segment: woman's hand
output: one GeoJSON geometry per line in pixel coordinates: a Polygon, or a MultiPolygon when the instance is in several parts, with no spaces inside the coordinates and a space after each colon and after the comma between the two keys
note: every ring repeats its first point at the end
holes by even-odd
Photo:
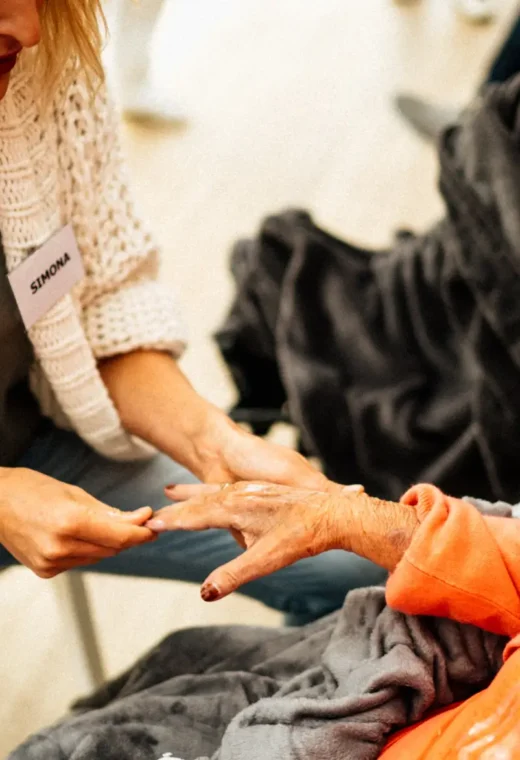
{"type": "Polygon", "coordinates": [[[361,486],[342,486],[330,483],[328,492],[260,483],[240,483],[224,487],[212,485],[182,485],[167,489],[168,496],[185,504],[167,507],[157,512],[147,525],[155,531],[176,530],[204,530],[212,528],[228,529],[246,552],[231,562],[212,573],[202,587],[201,595],[207,602],[222,598],[246,583],[276,571],[301,559],[335,548],[349,549],[348,520],[344,519],[345,503],[363,491],[361,486]]]}
{"type": "Polygon", "coordinates": [[[42,578],[50,578],[68,569],[93,564],[102,559],[116,555],[122,550],[153,540],[156,535],[144,525],[153,512],[148,506],[127,514],[98,501],[79,488],[65,484],[31,470],[17,468],[13,469],[0,469],[0,541],[15,558],[42,578]]]}
{"type": "Polygon", "coordinates": [[[327,491],[329,481],[298,453],[285,447],[279,446],[245,432],[222,412],[197,394],[172,358],[164,353],[150,351],[135,351],[100,362],[99,370],[127,430],[151,444],[191,471],[202,481],[211,483],[259,480],[327,491]]]}
{"type": "Polygon", "coordinates": [[[233,483],[243,481],[258,481],[326,492],[334,485],[306,459],[302,455],[287,447],[276,444],[248,433],[222,415],[215,418],[208,430],[207,440],[212,442],[205,459],[202,480],[207,483],[233,483]]]}

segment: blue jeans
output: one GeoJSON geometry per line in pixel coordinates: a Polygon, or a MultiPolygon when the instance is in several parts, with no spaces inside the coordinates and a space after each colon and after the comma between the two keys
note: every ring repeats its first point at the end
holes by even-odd
{"type": "MultiPolygon", "coordinates": [[[[50,427],[36,439],[17,465],[35,470],[64,482],[78,486],[106,504],[124,510],[131,510],[146,505],[156,510],[169,503],[162,490],[166,484],[196,482],[196,478],[166,456],[160,455],[147,462],[120,463],[105,459],[92,450],[75,434],[50,427]]],[[[340,551],[332,551],[316,557],[305,559],[270,576],[250,583],[242,588],[242,592],[284,613],[294,622],[300,624],[313,620],[340,607],[347,592],[355,587],[382,584],[387,575],[382,569],[355,555],[340,551]]],[[[212,570],[234,558],[241,550],[227,531],[211,530],[197,533],[173,532],[162,534],[156,542],[133,548],[90,567],[89,571],[135,576],[164,578],[201,583],[212,570]]],[[[14,559],[0,544],[0,566],[15,563],[14,559]]]]}

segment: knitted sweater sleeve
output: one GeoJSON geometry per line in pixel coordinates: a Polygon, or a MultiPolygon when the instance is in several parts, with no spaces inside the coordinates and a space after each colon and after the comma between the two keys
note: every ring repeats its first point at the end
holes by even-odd
{"type": "Polygon", "coordinates": [[[103,358],[141,348],[167,350],[178,356],[182,353],[186,337],[176,300],[171,288],[157,281],[159,254],[149,232],[138,215],[130,191],[120,143],[118,117],[105,86],[101,87],[93,99],[84,81],[77,79],[59,100],[54,114],[58,127],[58,141],[61,205],[65,217],[62,222],[71,222],[85,263],[86,276],[75,294],[80,305],[82,323],[90,346],[96,358],[103,358]]]}

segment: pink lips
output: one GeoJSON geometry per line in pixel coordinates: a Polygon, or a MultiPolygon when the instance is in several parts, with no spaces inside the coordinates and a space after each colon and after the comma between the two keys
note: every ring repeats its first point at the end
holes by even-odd
{"type": "Polygon", "coordinates": [[[11,71],[17,63],[17,59],[20,51],[14,53],[0,58],[0,76],[5,75],[11,71]]]}

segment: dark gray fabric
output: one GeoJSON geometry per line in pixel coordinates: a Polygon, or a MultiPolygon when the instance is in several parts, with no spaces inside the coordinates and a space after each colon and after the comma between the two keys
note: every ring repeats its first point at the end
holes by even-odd
{"type": "Polygon", "coordinates": [[[520,77],[514,82],[492,89],[464,117],[464,122],[445,133],[440,143],[440,185],[447,217],[424,236],[401,233],[391,250],[373,252],[338,240],[317,227],[305,211],[293,211],[266,219],[257,238],[236,245],[232,265],[238,289],[236,301],[217,339],[239,391],[241,409],[282,408],[287,401],[290,417],[301,433],[305,451],[322,458],[328,476],[340,482],[363,483],[372,494],[396,500],[413,482],[431,482],[457,497],[470,490],[488,500],[520,501],[520,77]]]}
{"type": "Polygon", "coordinates": [[[33,357],[32,348],[24,327],[12,292],[7,277],[5,258],[0,236],[0,466],[10,466],[14,464],[32,440],[41,422],[41,416],[38,405],[29,390],[28,377],[33,357]]]}
{"type": "Polygon", "coordinates": [[[165,752],[186,760],[211,757],[215,760],[368,760],[377,758],[390,733],[419,719],[429,710],[464,699],[486,687],[500,668],[505,639],[448,620],[408,617],[386,607],[383,588],[355,590],[349,594],[342,611],[302,629],[271,630],[240,627],[196,629],[174,633],[128,672],[83,704],[74,717],[32,738],[9,756],[11,760],[156,760],[165,752]]]}

